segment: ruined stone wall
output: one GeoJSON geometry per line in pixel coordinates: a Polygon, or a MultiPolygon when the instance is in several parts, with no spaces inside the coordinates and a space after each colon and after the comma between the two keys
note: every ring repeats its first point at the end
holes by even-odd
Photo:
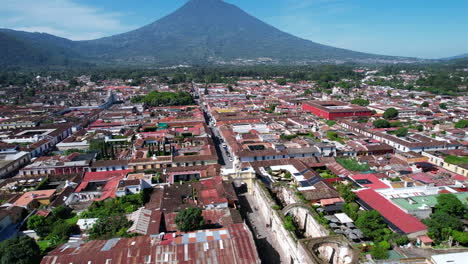
{"type": "MultiPolygon", "coordinates": [[[[305,230],[304,236],[307,238],[311,238],[327,236],[329,233],[327,229],[321,225],[315,220],[313,216],[316,212],[311,212],[309,209],[301,207],[296,207],[296,208],[289,210],[289,214],[293,216],[298,224],[300,229],[305,230]]],[[[294,191],[288,188],[282,187],[275,188],[275,192],[278,198],[283,201],[285,205],[300,204],[304,203],[294,194],[294,191]]]]}
{"type": "Polygon", "coordinates": [[[269,229],[273,235],[275,242],[275,247],[281,257],[283,263],[299,264],[310,263],[315,263],[310,255],[306,254],[307,250],[303,246],[292,233],[286,230],[283,225],[283,217],[280,210],[272,210],[272,207],[275,203],[266,189],[259,182],[254,182],[252,186],[252,195],[254,203],[250,206],[257,208],[257,212],[264,222],[269,225],[269,229]]]}
{"type": "Polygon", "coordinates": [[[274,190],[278,198],[286,205],[288,205],[296,203],[301,203],[301,200],[295,195],[293,191],[288,188],[283,187],[279,186],[281,187],[276,187],[274,190]]]}
{"type": "Polygon", "coordinates": [[[298,224],[301,230],[305,230],[304,237],[309,238],[323,237],[328,235],[329,233],[327,229],[321,225],[314,219],[313,214],[310,210],[302,207],[297,207],[290,210],[290,215],[292,215],[298,224]]]}

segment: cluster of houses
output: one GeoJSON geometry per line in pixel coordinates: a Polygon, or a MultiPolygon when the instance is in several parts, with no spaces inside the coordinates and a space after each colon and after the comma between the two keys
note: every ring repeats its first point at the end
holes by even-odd
{"type": "MultiPolygon", "coordinates": [[[[318,91],[314,82],[287,83],[281,86],[274,80],[240,79],[235,85],[213,84],[194,84],[190,91],[198,101],[196,105],[154,107],[130,102],[132,97],[146,94],[148,88],[128,86],[128,82],[104,81],[105,87],[98,87],[83,75],[78,93],[96,93],[97,102],[72,105],[0,108],[0,242],[20,233],[27,218],[35,214],[46,215],[57,206],[67,206],[80,213],[95,202],[139,193],[146,189],[152,190],[150,201],[138,210],[127,216],[133,223],[129,231],[140,236],[99,241],[73,240],[48,253],[42,263],[130,263],[172,262],[177,263],[228,263],[260,263],[253,233],[241,215],[238,193],[245,187],[249,196],[259,183],[266,188],[285,209],[300,203],[325,216],[329,223],[327,228],[353,244],[370,242],[343,210],[344,200],[336,186],[343,183],[352,186],[361,210],[376,210],[381,214],[392,231],[429,246],[432,242],[422,221],[430,216],[440,194],[451,193],[467,206],[468,163],[454,162],[449,157],[465,160],[468,154],[467,128],[455,128],[455,122],[466,119],[468,97],[434,97],[422,92],[408,97],[405,91],[393,90],[390,97],[387,87],[365,86],[361,89],[343,89],[336,87],[331,95],[318,91]],[[176,213],[190,207],[201,208],[208,228],[193,232],[182,233],[175,224],[176,213]],[[407,129],[407,135],[399,136],[394,133],[396,127],[376,128],[372,122],[383,118],[383,113],[390,108],[395,108],[400,116],[391,121],[407,129]],[[350,101],[365,93],[369,106],[352,105],[350,101]],[[430,107],[421,108],[420,104],[427,101],[430,107]],[[440,103],[446,103],[449,107],[439,108],[440,103]]],[[[328,231],[308,228],[303,216],[286,210],[299,224],[303,223],[305,238],[323,237],[328,231]]],[[[96,219],[79,219],[78,224],[84,234],[95,223],[96,219]]],[[[169,86],[159,85],[155,89],[167,91],[169,86]]]]}

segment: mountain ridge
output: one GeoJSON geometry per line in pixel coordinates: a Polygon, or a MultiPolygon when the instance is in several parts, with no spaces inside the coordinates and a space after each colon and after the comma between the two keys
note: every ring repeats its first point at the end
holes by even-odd
{"type": "MultiPolygon", "coordinates": [[[[348,61],[355,62],[367,62],[404,61],[410,58],[395,57],[371,54],[333,47],[313,42],[282,31],[249,14],[235,5],[227,3],[221,0],[190,0],[175,11],[149,24],[131,31],[99,39],[82,41],[73,41],[48,34],[1,30],[7,37],[0,41],[0,45],[11,47],[15,41],[20,41],[29,56],[43,58],[28,64],[60,65],[75,62],[84,62],[105,65],[115,64],[130,65],[220,64],[234,64],[253,63],[276,64],[307,64],[325,62],[339,63],[348,61]],[[55,59],[49,61],[48,56],[55,59]]],[[[14,65],[15,61],[9,57],[6,62],[14,65]]],[[[17,56],[23,58],[18,62],[23,62],[26,56],[17,56]]],[[[0,50],[0,57],[6,52],[0,50]]]]}

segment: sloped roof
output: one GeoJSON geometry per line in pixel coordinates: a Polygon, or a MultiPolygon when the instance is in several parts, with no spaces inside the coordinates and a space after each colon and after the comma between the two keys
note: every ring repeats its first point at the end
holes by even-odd
{"type": "Polygon", "coordinates": [[[95,240],[84,243],[80,242],[68,243],[61,246],[52,251],[42,259],[41,264],[64,263],[106,263],[109,259],[110,263],[184,263],[188,264],[203,263],[248,264],[259,264],[260,262],[252,235],[245,224],[233,224],[227,228],[204,230],[176,235],[176,233],[166,234],[162,239],[158,236],[142,236],[130,238],[119,238],[108,240],[95,240]]]}
{"type": "Polygon", "coordinates": [[[408,234],[420,231],[426,230],[427,228],[424,224],[415,217],[411,215],[406,213],[372,189],[367,189],[356,192],[357,195],[365,204],[379,212],[384,218],[392,224],[392,225],[406,234],[408,234]]]}

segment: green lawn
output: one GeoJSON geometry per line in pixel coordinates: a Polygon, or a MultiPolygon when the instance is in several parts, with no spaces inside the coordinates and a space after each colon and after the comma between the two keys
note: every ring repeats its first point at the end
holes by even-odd
{"type": "Polygon", "coordinates": [[[76,225],[79,218],[80,217],[76,216],[65,220],[66,223],[72,225],[76,225]]]}
{"type": "Polygon", "coordinates": [[[369,171],[370,169],[369,165],[364,163],[359,163],[356,159],[352,158],[346,159],[348,158],[337,158],[336,161],[342,166],[346,169],[350,171],[354,171],[363,172],[369,171]]]}
{"type": "Polygon", "coordinates": [[[468,156],[458,156],[450,155],[445,157],[445,161],[448,163],[456,165],[468,164],[468,156]]]}

